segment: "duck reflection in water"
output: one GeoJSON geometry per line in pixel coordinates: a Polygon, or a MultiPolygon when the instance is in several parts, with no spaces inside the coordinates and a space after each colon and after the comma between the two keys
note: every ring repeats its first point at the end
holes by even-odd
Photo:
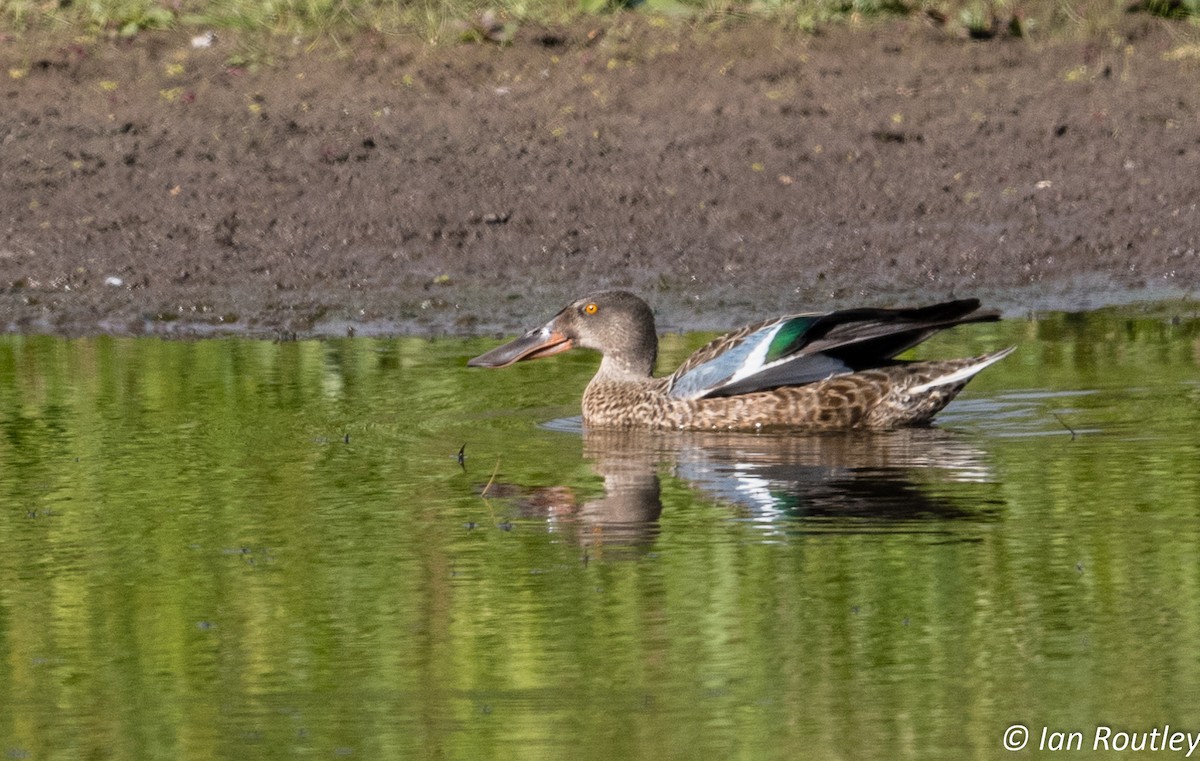
{"type": "Polygon", "coordinates": [[[584,499],[570,486],[524,487],[511,484],[494,484],[491,493],[512,500],[524,518],[541,518],[585,547],[647,547],[658,537],[663,506],[661,477],[675,479],[729,510],[734,518],[754,523],[770,533],[933,531],[938,521],[989,518],[996,508],[986,500],[953,500],[937,487],[952,482],[991,482],[986,454],[960,435],[934,428],[894,431],[780,436],[608,430],[584,430],[582,452],[604,484],[603,496],[584,499]]]}

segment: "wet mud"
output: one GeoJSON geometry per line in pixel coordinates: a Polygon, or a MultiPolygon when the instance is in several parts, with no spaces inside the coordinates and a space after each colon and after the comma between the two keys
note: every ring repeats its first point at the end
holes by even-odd
{"type": "Polygon", "coordinates": [[[367,35],[336,46],[275,44],[256,65],[230,65],[231,40],[198,50],[183,33],[146,34],[130,42],[9,35],[0,44],[0,327],[17,332],[207,334],[478,333],[513,330],[548,316],[573,297],[600,287],[634,288],[654,304],[667,328],[715,328],[782,311],[979,295],[1010,312],[1046,307],[1078,309],[1144,298],[1189,297],[1200,279],[1200,57],[1170,23],[1133,15],[1121,29],[1094,38],[969,40],[915,20],[827,28],[814,36],[768,24],[657,25],[633,14],[559,29],[522,28],[512,45],[426,45],[411,39],[367,35]]]}

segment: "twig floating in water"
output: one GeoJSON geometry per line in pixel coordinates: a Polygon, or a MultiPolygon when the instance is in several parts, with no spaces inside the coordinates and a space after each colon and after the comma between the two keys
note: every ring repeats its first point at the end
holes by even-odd
{"type": "Polygon", "coordinates": [[[492,474],[484,488],[481,493],[481,497],[486,497],[489,490],[498,472],[500,461],[498,457],[497,462],[492,474]]]}
{"type": "Polygon", "coordinates": [[[1051,414],[1062,424],[1064,428],[1070,432],[1072,441],[1076,440],[1076,434],[1075,430],[1068,425],[1062,417],[1056,413],[1052,412],[1051,414]]]}

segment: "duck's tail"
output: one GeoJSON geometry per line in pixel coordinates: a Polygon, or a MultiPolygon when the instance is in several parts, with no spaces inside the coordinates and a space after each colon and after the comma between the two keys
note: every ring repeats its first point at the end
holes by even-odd
{"type": "Polygon", "coordinates": [[[1012,353],[1016,347],[1012,346],[1002,350],[968,360],[964,360],[965,364],[951,363],[947,368],[948,372],[936,376],[922,383],[908,388],[907,392],[911,394],[921,394],[939,387],[960,387],[981,371],[1012,353]]]}

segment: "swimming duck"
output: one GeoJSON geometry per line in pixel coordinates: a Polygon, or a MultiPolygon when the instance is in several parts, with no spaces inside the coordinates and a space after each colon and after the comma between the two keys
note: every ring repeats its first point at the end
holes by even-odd
{"type": "Polygon", "coordinates": [[[468,366],[496,368],[557,354],[575,347],[593,349],[603,354],[599,369],[582,394],[583,423],[590,428],[636,428],[726,430],[797,429],[887,429],[926,424],[954,398],[974,375],[1009,354],[1014,347],[968,359],[901,361],[894,357],[939,331],[966,323],[998,320],[998,313],[980,310],[978,299],[966,299],[907,309],[866,308],[785,316],[753,324],[715,339],[692,354],[670,376],[653,377],[658,344],[653,315],[647,303],[632,293],[615,290],[596,293],[572,302],[546,324],[468,361],[468,366]]]}

